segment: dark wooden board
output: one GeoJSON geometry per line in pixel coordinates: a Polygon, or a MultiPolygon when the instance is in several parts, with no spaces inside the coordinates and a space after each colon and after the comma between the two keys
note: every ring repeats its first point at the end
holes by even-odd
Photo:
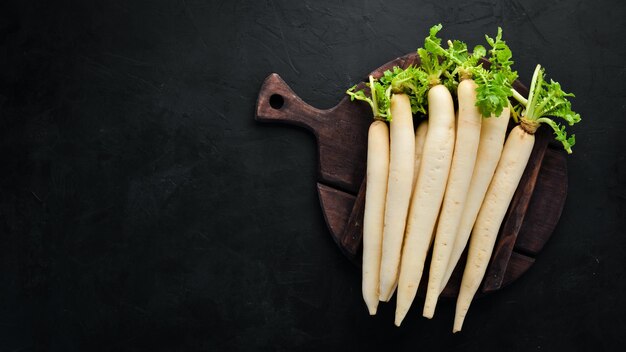
{"type": "MultiPolygon", "coordinates": [[[[313,133],[317,139],[319,167],[317,188],[321,206],[331,235],[344,254],[356,265],[360,265],[363,211],[364,207],[367,134],[371,119],[371,112],[367,104],[351,101],[344,96],[335,107],[325,110],[316,109],[307,104],[295,94],[277,74],[271,74],[264,82],[259,93],[256,110],[256,120],[263,122],[277,122],[291,124],[305,128],[313,133]]],[[[553,232],[564,206],[567,190],[567,171],[565,153],[552,143],[552,134],[547,128],[540,127],[536,135],[536,141],[530,160],[501,227],[482,288],[482,293],[488,293],[499,289],[513,282],[531,267],[536,257],[553,232]]],[[[419,62],[417,56],[413,53],[391,61],[373,71],[372,75],[379,78],[384,71],[395,66],[405,67],[419,62]]],[[[464,262],[462,258],[442,296],[453,297],[458,293],[464,262]]],[[[519,82],[515,82],[514,87],[523,94],[527,94],[527,88],[519,82]]],[[[358,85],[364,86],[367,76],[358,85]]]]}

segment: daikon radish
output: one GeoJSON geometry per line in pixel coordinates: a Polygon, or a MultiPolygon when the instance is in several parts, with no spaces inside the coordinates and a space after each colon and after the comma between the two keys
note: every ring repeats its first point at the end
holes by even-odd
{"type": "Polygon", "coordinates": [[[375,121],[369,126],[368,141],[366,192],[363,225],[363,247],[362,270],[362,289],[363,297],[371,316],[376,314],[379,298],[379,278],[385,207],[385,201],[387,189],[389,162],[389,130],[386,123],[382,121],[375,121]]]}
{"type": "Polygon", "coordinates": [[[369,79],[370,97],[366,96],[363,90],[355,92],[355,85],[346,92],[353,100],[360,100],[369,103],[372,109],[375,121],[370,125],[368,136],[366,191],[363,227],[362,283],[362,295],[371,316],[376,314],[379,298],[379,279],[385,206],[388,179],[389,159],[389,129],[385,121],[389,119],[387,108],[389,104],[388,98],[385,94],[385,88],[370,75],[369,79]]]}
{"type": "MultiPolygon", "coordinates": [[[[449,90],[442,84],[440,78],[451,64],[432,51],[430,46],[425,44],[425,48],[417,49],[421,60],[421,67],[426,73],[430,88],[428,92],[428,116],[429,122],[418,177],[411,201],[411,205],[406,227],[405,242],[403,246],[398,287],[395,323],[398,327],[406,315],[415,297],[423,272],[424,264],[443,197],[453,154],[455,131],[454,127],[455,119],[454,104],[449,90]]],[[[441,24],[431,28],[429,37],[425,40],[440,42],[436,35],[441,28],[441,24]]]]}
{"type": "Polygon", "coordinates": [[[391,98],[391,112],[392,120],[390,124],[390,154],[389,173],[385,206],[382,254],[380,273],[380,300],[388,301],[392,295],[396,284],[398,268],[403,240],[411,192],[414,165],[415,139],[413,131],[413,120],[409,96],[405,94],[393,94],[391,98]]]}
{"type": "Polygon", "coordinates": [[[422,156],[423,152],[423,148],[428,127],[428,121],[424,119],[418,126],[415,133],[415,157],[413,178],[412,189],[414,189],[416,184],[417,179],[422,156]]]}

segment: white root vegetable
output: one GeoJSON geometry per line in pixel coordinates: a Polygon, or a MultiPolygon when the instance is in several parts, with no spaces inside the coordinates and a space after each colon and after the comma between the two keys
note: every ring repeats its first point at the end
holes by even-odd
{"type": "Polygon", "coordinates": [[[458,113],[455,145],[451,167],[439,220],[434,241],[433,252],[430,267],[426,298],[423,310],[423,316],[429,318],[433,317],[445,273],[450,257],[468,192],[475,163],[480,137],[482,115],[476,106],[476,83],[471,79],[464,79],[459,84],[457,89],[458,103],[458,113]]]}
{"type": "Polygon", "coordinates": [[[461,330],[466,315],[472,300],[481,283],[487,268],[499,229],[514,193],[518,185],[528,161],[533,148],[535,137],[523,130],[521,126],[517,126],[510,133],[505,144],[501,157],[477,218],[470,241],[467,260],[457,301],[453,332],[457,332],[461,330]]]}
{"type": "Polygon", "coordinates": [[[382,121],[374,121],[370,126],[368,136],[367,167],[365,204],[363,226],[362,292],[362,294],[370,315],[376,315],[379,300],[379,278],[384,221],[385,201],[387,189],[389,162],[389,130],[386,123],[382,121]]]}
{"type": "Polygon", "coordinates": [[[385,210],[380,277],[379,300],[388,301],[391,297],[397,284],[398,271],[411,192],[413,176],[415,145],[415,137],[413,133],[413,121],[410,100],[406,94],[394,94],[391,98],[390,106],[392,119],[390,123],[390,154],[389,171],[385,210]]]}
{"type": "Polygon", "coordinates": [[[398,327],[406,315],[415,297],[422,276],[424,264],[443,198],[453,153],[455,134],[454,124],[455,114],[451,94],[445,86],[439,84],[432,87],[428,93],[428,99],[429,123],[418,177],[412,200],[406,229],[405,242],[402,249],[402,257],[399,277],[395,323],[398,327]]]}
{"type": "Polygon", "coordinates": [[[501,155],[503,147],[510,115],[510,108],[505,108],[499,117],[484,118],[481,127],[480,138],[475,165],[462,214],[461,219],[444,276],[440,288],[440,292],[444,289],[450,278],[466,246],[477,216],[501,155]]]}
{"type": "Polygon", "coordinates": [[[415,133],[415,158],[413,178],[412,188],[414,191],[417,180],[419,172],[420,165],[423,153],[423,149],[426,135],[428,127],[428,121],[424,119],[418,126],[415,133]]]}

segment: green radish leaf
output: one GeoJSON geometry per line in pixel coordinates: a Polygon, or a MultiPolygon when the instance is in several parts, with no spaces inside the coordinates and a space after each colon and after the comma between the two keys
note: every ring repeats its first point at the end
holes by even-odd
{"type": "Polygon", "coordinates": [[[411,102],[412,113],[426,113],[428,82],[428,76],[424,71],[417,67],[411,65],[405,69],[401,69],[398,67],[394,67],[393,73],[386,77],[391,79],[390,85],[391,92],[397,94],[402,93],[408,95],[411,102]]]}
{"type": "Polygon", "coordinates": [[[442,25],[438,24],[430,28],[429,36],[425,38],[424,47],[428,52],[434,54],[441,55],[441,39],[437,37],[437,33],[442,29],[442,25]]]}
{"type": "Polygon", "coordinates": [[[350,97],[351,101],[357,100],[367,102],[372,110],[374,119],[378,119],[386,121],[390,121],[390,104],[389,97],[386,96],[385,88],[379,81],[373,81],[373,89],[370,82],[366,84],[370,91],[370,95],[368,96],[363,89],[355,92],[356,85],[347,90],[346,92],[350,97]],[[371,99],[373,95],[375,99],[371,99]]]}
{"type": "Polygon", "coordinates": [[[536,123],[544,123],[549,125],[553,130],[557,141],[561,142],[564,148],[568,153],[572,153],[571,147],[575,144],[575,135],[568,136],[564,126],[558,123],[552,118],[557,117],[562,119],[570,126],[580,122],[581,118],[579,114],[575,112],[571,109],[571,103],[568,98],[575,95],[563,91],[560,84],[552,80],[548,83],[545,79],[545,70],[538,65],[531,83],[532,90],[525,111],[525,115],[521,118],[536,123]]]}
{"type": "Polygon", "coordinates": [[[572,154],[572,148],[575,144],[575,135],[568,136],[564,125],[559,124],[553,120],[549,119],[542,120],[541,122],[549,125],[553,130],[555,135],[555,139],[560,142],[561,142],[564,148],[568,154],[572,154]]]}
{"type": "Polygon", "coordinates": [[[371,90],[368,96],[364,90],[356,91],[356,85],[346,91],[352,101],[357,100],[368,102],[373,112],[374,118],[388,121],[392,120],[390,108],[391,94],[407,94],[410,100],[412,113],[426,113],[428,82],[427,74],[419,68],[414,66],[410,66],[405,69],[398,67],[385,71],[378,81],[370,77],[370,82],[365,85],[371,90]]]}
{"type": "Polygon", "coordinates": [[[487,51],[484,47],[475,47],[474,54],[478,53],[485,55],[489,54],[488,58],[491,64],[488,70],[483,68],[479,62],[472,70],[474,79],[477,84],[477,100],[476,105],[483,116],[487,117],[500,115],[504,108],[510,106],[509,97],[513,95],[511,86],[517,77],[517,73],[511,69],[512,62],[512,53],[506,42],[502,40],[502,29],[498,27],[498,33],[494,39],[486,35],[485,38],[491,49],[487,51]]]}
{"type": "Polygon", "coordinates": [[[495,39],[485,35],[486,40],[491,48],[489,51],[489,60],[496,69],[506,74],[509,82],[513,82],[517,77],[517,72],[511,70],[511,66],[513,65],[512,56],[512,52],[504,40],[502,40],[502,28],[498,26],[498,31],[495,39]]]}
{"type": "Polygon", "coordinates": [[[473,78],[477,84],[477,100],[476,104],[483,116],[487,117],[500,114],[505,107],[509,106],[508,98],[512,95],[511,84],[518,75],[510,69],[512,55],[510,50],[502,38],[502,31],[500,27],[495,39],[486,36],[488,43],[491,47],[490,52],[492,64],[489,70],[483,68],[481,60],[489,52],[482,45],[475,46],[473,52],[469,53],[467,44],[459,40],[447,41],[447,48],[442,47],[442,41],[436,36],[441,29],[442,25],[436,25],[431,28],[429,35],[425,40],[423,48],[418,49],[418,54],[422,62],[421,67],[428,75],[429,85],[443,84],[452,92],[456,92],[459,80],[473,78]]]}
{"type": "Polygon", "coordinates": [[[429,36],[425,38],[423,48],[419,48],[417,52],[421,62],[420,68],[428,75],[429,86],[433,86],[442,83],[441,79],[445,71],[449,69],[453,64],[446,51],[441,45],[441,39],[436,36],[438,32],[442,29],[442,25],[440,24],[430,27],[429,36]]]}
{"type": "Polygon", "coordinates": [[[472,56],[478,61],[478,60],[486,55],[486,50],[482,45],[478,45],[476,46],[475,46],[472,52],[472,56]]]}
{"type": "Polygon", "coordinates": [[[477,85],[476,93],[477,91],[476,105],[481,113],[484,117],[499,116],[504,108],[509,106],[509,102],[508,98],[511,94],[511,87],[506,75],[501,72],[493,72],[480,67],[474,69],[474,80],[477,85]]]}
{"type": "Polygon", "coordinates": [[[456,95],[457,90],[459,82],[457,78],[456,77],[455,72],[451,72],[450,70],[446,70],[443,74],[442,84],[454,95],[456,95]]]}

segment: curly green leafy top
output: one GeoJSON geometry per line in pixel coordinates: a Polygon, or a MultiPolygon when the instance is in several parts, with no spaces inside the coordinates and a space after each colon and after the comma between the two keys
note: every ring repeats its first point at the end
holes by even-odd
{"type": "Polygon", "coordinates": [[[420,59],[420,67],[427,75],[427,81],[430,86],[441,84],[448,86],[453,86],[454,82],[449,82],[452,77],[449,73],[455,64],[454,60],[448,55],[446,51],[441,45],[441,39],[437,37],[437,33],[442,29],[442,25],[438,24],[430,28],[429,36],[425,38],[423,48],[417,49],[417,53],[420,59]]]}
{"type": "Polygon", "coordinates": [[[454,92],[459,80],[471,78],[477,83],[477,94],[476,105],[483,116],[487,117],[500,115],[504,108],[511,106],[514,118],[521,116],[522,127],[530,133],[534,132],[542,122],[548,125],[554,130],[556,140],[562,143],[565,150],[569,153],[576,140],[574,135],[568,136],[564,126],[556,122],[552,117],[559,117],[571,126],[581,121],[580,115],[571,110],[571,104],[567,98],[575,95],[563,91],[559,83],[545,80],[545,71],[538,65],[533,75],[528,100],[512,87],[512,83],[518,76],[516,71],[512,70],[513,63],[511,50],[502,38],[502,29],[498,28],[495,38],[485,36],[489,49],[479,45],[470,53],[466,44],[460,40],[447,41],[447,48],[442,47],[442,41],[437,35],[442,28],[441,23],[430,28],[429,35],[425,39],[423,48],[416,50],[421,62],[419,66],[410,66],[404,69],[398,67],[385,71],[379,79],[369,78],[369,96],[363,89],[356,92],[356,85],[347,91],[351,99],[365,101],[371,106],[375,119],[391,121],[390,101],[392,94],[406,94],[410,97],[412,113],[426,113],[428,88],[441,83],[454,92]],[[513,107],[509,100],[511,96],[521,104],[513,107]],[[484,59],[488,59],[490,65],[484,65],[484,59]]]}
{"type": "Polygon", "coordinates": [[[473,71],[473,78],[477,85],[476,105],[481,114],[485,117],[495,116],[499,116],[502,112],[504,108],[509,106],[509,97],[512,95],[511,90],[511,82],[505,75],[500,72],[485,69],[481,67],[476,67],[473,71]]]}
{"type": "Polygon", "coordinates": [[[509,99],[512,95],[511,89],[511,85],[518,78],[517,72],[510,69],[513,63],[512,58],[512,53],[506,42],[502,40],[502,30],[499,26],[495,39],[485,35],[486,41],[492,49],[488,50],[490,66],[489,70],[483,70],[481,66],[477,71],[479,72],[477,81],[477,100],[476,104],[483,116],[500,115],[504,107],[510,106],[509,99]]]}
{"type": "Polygon", "coordinates": [[[351,87],[346,93],[351,97],[351,100],[359,100],[367,102],[372,109],[374,118],[387,121],[391,121],[392,118],[390,108],[391,94],[407,94],[410,100],[412,113],[426,113],[425,107],[426,103],[427,81],[427,77],[425,73],[415,66],[410,66],[405,69],[396,66],[391,70],[385,71],[380,79],[376,80],[371,75],[367,85],[370,89],[370,97],[362,90],[356,91],[356,86],[351,87]]]}
{"type": "MultiPolygon", "coordinates": [[[[425,105],[426,105],[428,86],[427,82],[428,78],[426,73],[417,67],[410,65],[406,69],[402,69],[399,67],[395,67],[391,70],[386,70],[380,80],[383,85],[389,85],[391,93],[398,94],[408,94],[411,104],[412,113],[426,113],[425,105]]],[[[390,100],[390,95],[388,92],[388,96],[390,100]]]]}
{"type": "Polygon", "coordinates": [[[370,90],[370,96],[367,95],[363,89],[356,91],[356,85],[348,89],[346,92],[350,97],[351,101],[358,100],[366,102],[369,104],[372,110],[374,119],[388,121],[392,120],[389,112],[390,102],[386,94],[386,87],[376,80],[370,74],[368,86],[370,90]]]}
{"type": "Polygon", "coordinates": [[[518,108],[516,112],[522,116],[521,121],[529,133],[533,133],[540,124],[544,123],[550,126],[553,130],[557,141],[561,142],[564,148],[568,153],[572,153],[572,147],[575,143],[575,135],[568,136],[565,130],[565,126],[558,123],[550,117],[558,117],[564,120],[570,126],[582,121],[580,115],[571,110],[571,103],[567,97],[574,97],[574,94],[564,92],[559,83],[552,80],[548,83],[545,79],[545,70],[538,64],[532,78],[528,99],[518,98],[522,96],[513,90],[513,96],[519,101],[522,106],[518,108]]]}
{"type": "Polygon", "coordinates": [[[441,76],[445,77],[444,83],[451,91],[455,91],[458,83],[454,77],[458,76],[460,80],[471,78],[477,83],[477,98],[476,105],[483,116],[488,117],[501,114],[503,108],[509,105],[508,99],[511,95],[511,84],[517,77],[517,73],[511,70],[511,65],[513,64],[511,51],[502,38],[502,31],[500,27],[495,38],[486,36],[487,42],[491,48],[488,52],[482,45],[476,45],[470,54],[467,44],[459,40],[447,41],[448,47],[444,48],[441,44],[441,40],[435,36],[442,29],[441,25],[436,25],[431,28],[429,37],[426,38],[424,48],[418,49],[424,70],[429,73],[429,84],[437,84],[441,76]],[[488,69],[483,67],[483,59],[489,52],[489,60],[491,64],[488,69]]]}
{"type": "Polygon", "coordinates": [[[492,38],[485,34],[485,38],[487,42],[491,47],[489,51],[489,60],[492,64],[497,66],[499,71],[507,75],[507,77],[510,81],[514,81],[517,77],[517,73],[511,70],[511,66],[513,65],[512,57],[512,53],[506,42],[502,40],[502,28],[498,26],[498,31],[496,37],[492,38]]]}
{"type": "Polygon", "coordinates": [[[443,49],[443,54],[447,56],[453,62],[455,66],[452,72],[453,75],[458,75],[462,79],[470,78],[473,74],[473,70],[477,67],[481,67],[480,59],[486,55],[486,49],[481,45],[476,45],[470,54],[467,44],[459,40],[448,41],[448,42],[448,49],[443,49]]]}
{"type": "Polygon", "coordinates": [[[495,38],[486,37],[487,42],[491,48],[488,52],[482,45],[475,46],[470,54],[467,44],[459,40],[447,41],[447,48],[442,47],[442,39],[437,36],[443,27],[440,23],[430,28],[429,35],[425,38],[423,47],[416,50],[421,62],[418,67],[410,66],[405,69],[395,67],[391,70],[386,71],[379,80],[370,79],[369,85],[370,91],[370,96],[366,95],[364,90],[356,91],[354,86],[347,91],[352,100],[361,100],[369,103],[376,119],[391,120],[390,107],[390,99],[391,93],[404,93],[409,95],[413,113],[426,113],[427,97],[428,88],[438,84],[446,86],[450,91],[455,92],[460,79],[473,78],[477,84],[477,106],[482,115],[487,117],[500,114],[504,108],[510,104],[508,99],[511,95],[511,84],[517,77],[517,73],[511,70],[512,56],[510,49],[502,39],[502,31],[500,27],[495,38]],[[483,67],[483,59],[488,53],[491,64],[488,69],[483,67]]]}

